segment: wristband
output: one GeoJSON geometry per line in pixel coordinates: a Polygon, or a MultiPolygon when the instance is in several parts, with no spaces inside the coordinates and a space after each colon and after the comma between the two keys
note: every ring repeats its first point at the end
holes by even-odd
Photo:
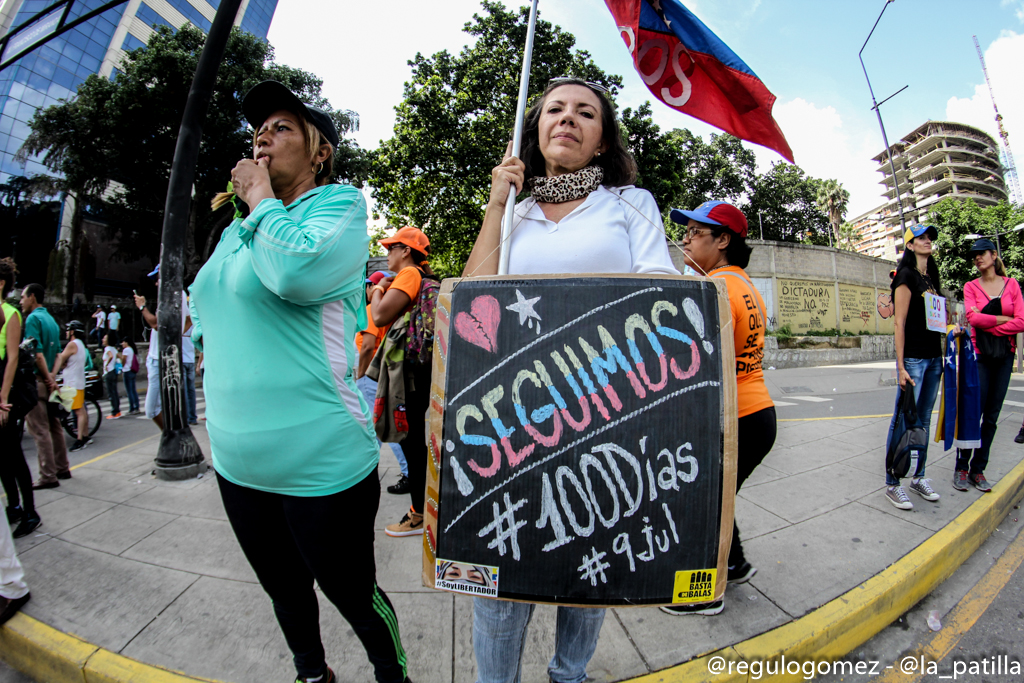
{"type": "Polygon", "coordinates": [[[386,289],[382,286],[378,284],[371,289],[371,291],[375,291],[378,290],[383,293],[386,293],[386,289]]]}

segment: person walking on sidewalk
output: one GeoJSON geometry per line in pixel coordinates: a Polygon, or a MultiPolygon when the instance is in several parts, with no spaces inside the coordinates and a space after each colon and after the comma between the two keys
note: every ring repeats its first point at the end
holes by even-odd
{"type": "Polygon", "coordinates": [[[964,286],[964,303],[977,357],[982,418],[980,447],[973,449],[958,449],[953,481],[954,488],[965,492],[970,484],[984,493],[992,490],[984,475],[1001,408],[1008,389],[1015,350],[1017,333],[1024,332],[1024,301],[1018,281],[1006,276],[1005,268],[994,244],[986,237],[974,242],[968,255],[981,275],[964,286]]]}
{"type": "Polygon", "coordinates": [[[120,357],[112,342],[110,332],[103,337],[102,371],[105,387],[111,407],[111,414],[105,418],[109,420],[118,419],[122,417],[120,410],[120,399],[118,387],[118,383],[121,366],[120,357]]]}
{"type": "MultiPolygon", "coordinates": [[[[30,599],[31,595],[28,587],[24,580],[24,571],[17,555],[9,525],[5,519],[0,519],[0,627],[10,620],[30,599]]],[[[0,405],[0,412],[4,409],[0,405]]]]}
{"type": "Polygon", "coordinates": [[[16,264],[9,257],[0,260],[0,318],[3,322],[0,328],[0,479],[7,497],[6,518],[10,524],[18,524],[13,533],[16,539],[33,532],[42,522],[35,509],[31,475],[21,444],[23,431],[22,420],[31,407],[28,400],[34,396],[35,389],[33,380],[26,394],[21,394],[24,400],[17,401],[14,397],[27,387],[16,387],[16,382],[25,382],[18,375],[22,324],[20,310],[5,302],[12,289],[17,272],[16,264]]]}
{"type": "MultiPolygon", "coordinates": [[[[436,281],[427,261],[430,240],[420,229],[408,226],[398,229],[393,237],[379,241],[387,251],[388,268],[398,274],[393,278],[384,278],[371,289],[371,316],[377,328],[387,328],[393,325],[407,325],[405,314],[421,315],[417,307],[421,299],[421,290],[427,277],[436,281]]],[[[411,497],[411,508],[398,522],[385,527],[385,534],[396,538],[423,534],[423,515],[426,493],[426,477],[428,453],[426,439],[426,413],[428,409],[432,367],[430,362],[421,363],[407,357],[403,363],[405,413],[408,429],[401,446],[407,463],[408,491],[411,497]]],[[[429,321],[429,331],[432,336],[434,322],[432,317],[429,321]]]]}
{"type": "Polygon", "coordinates": [[[139,368],[138,352],[134,342],[128,339],[122,339],[120,359],[122,366],[122,373],[127,399],[129,403],[129,415],[134,415],[140,413],[140,405],[136,383],[136,379],[139,368]]]}
{"type": "MultiPolygon", "coordinates": [[[[369,303],[373,287],[386,277],[395,277],[392,271],[377,271],[366,279],[367,327],[356,335],[357,347],[359,355],[356,377],[356,382],[372,410],[374,406],[378,383],[365,374],[373,357],[384,338],[390,326],[379,328],[373,323],[369,303]]],[[[408,465],[400,443],[388,443],[399,464],[400,476],[396,483],[387,487],[387,491],[392,494],[400,495],[409,493],[408,465]]],[[[378,437],[378,445],[382,444],[378,437]]]]}
{"type": "MultiPolygon", "coordinates": [[[[463,275],[497,275],[502,218],[512,183],[518,192],[527,187],[532,195],[517,206],[509,243],[508,274],[585,273],[653,273],[678,274],[669,255],[659,208],[650,192],[631,186],[636,177],[636,162],[625,148],[613,105],[601,89],[578,78],[553,79],[526,115],[523,133],[522,159],[511,156],[510,143],[501,164],[492,170],[490,194],[481,228],[463,275]]],[[[522,667],[521,661],[535,604],[474,598],[473,643],[480,683],[519,683],[522,667]]],[[[551,681],[558,683],[578,683],[587,680],[587,665],[594,654],[606,614],[606,609],[558,606],[556,648],[547,670],[551,681]]]]}
{"type": "Polygon", "coordinates": [[[379,503],[378,449],[369,411],[355,384],[355,332],[365,327],[364,280],[368,253],[367,212],[363,194],[353,186],[329,183],[339,136],[329,114],[302,102],[281,83],[266,81],[254,86],[243,98],[242,111],[255,132],[251,159],[242,159],[232,170],[233,200],[239,213],[190,287],[194,343],[204,355],[207,426],[217,480],[227,516],[242,549],[268,596],[291,652],[299,682],[335,683],[320,636],[316,583],[351,626],[365,648],[378,683],[407,682],[406,661],[394,608],[375,580],[374,522],[379,503]]]}
{"type": "MultiPolygon", "coordinates": [[[[926,434],[925,446],[920,455],[916,470],[912,477],[910,489],[927,501],[936,502],[941,498],[924,477],[927,457],[927,446],[932,412],[942,377],[942,356],[945,334],[927,328],[926,299],[940,296],[941,286],[938,269],[933,256],[933,242],[937,237],[937,230],[934,226],[916,225],[907,229],[904,237],[905,249],[891,284],[895,309],[895,346],[899,386],[886,443],[886,452],[888,452],[900,409],[902,391],[913,390],[920,421],[926,434]]],[[[899,480],[886,472],[886,497],[897,509],[910,510],[914,506],[899,480]]]]}
{"type": "Polygon", "coordinates": [[[56,412],[51,410],[47,399],[51,392],[58,388],[51,371],[59,351],[60,328],[44,306],[45,291],[41,284],[31,283],[23,289],[20,303],[25,319],[25,340],[31,340],[31,351],[35,356],[38,401],[25,418],[25,423],[36,444],[39,463],[39,478],[33,485],[34,489],[59,487],[59,480],[71,479],[63,428],[56,412]]]}
{"type": "Polygon", "coordinates": [[[81,450],[93,441],[89,437],[88,414],[85,402],[85,374],[86,356],[89,352],[85,344],[86,332],[81,322],[73,320],[66,325],[68,344],[57,357],[53,372],[54,377],[63,370],[63,387],[76,389],[76,394],[72,404],[72,409],[77,415],[78,438],[68,450],[74,452],[81,450]]]}
{"type": "MultiPolygon", "coordinates": [[[[686,263],[698,272],[723,281],[727,287],[731,313],[737,377],[737,492],[769,453],[776,439],[776,410],[764,382],[762,363],[764,353],[765,307],[761,296],[744,269],[748,265],[752,248],[747,245],[748,225],[745,215],[736,207],[722,201],[710,201],[702,204],[693,211],[673,210],[670,215],[672,221],[688,226],[682,242],[686,263]]],[[[745,558],[737,525],[735,521],[728,561],[727,582],[737,584],[748,582],[757,571],[745,558]]],[[[708,616],[718,614],[724,609],[724,598],[709,603],[666,606],[661,610],[674,615],[696,614],[708,616]]]]}

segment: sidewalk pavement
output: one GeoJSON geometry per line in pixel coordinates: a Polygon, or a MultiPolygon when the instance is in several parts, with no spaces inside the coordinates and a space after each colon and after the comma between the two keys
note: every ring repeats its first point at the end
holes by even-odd
{"type": "MultiPolygon", "coordinates": [[[[733,659],[785,655],[789,658],[841,657],[900,615],[956,569],[1024,493],[1024,447],[1013,443],[1023,408],[1005,406],[987,474],[996,485],[994,493],[956,492],[950,485],[955,455],[932,445],[927,471],[942,499],[932,504],[912,494],[914,511],[897,511],[883,495],[883,447],[889,417],[787,419],[781,411],[776,446],[737,496],[736,513],[748,559],[760,570],[750,583],[728,587],[725,612],[715,617],[672,617],[654,608],[610,609],[588,674],[596,681],[665,681],[706,680],[709,652],[733,659]]],[[[150,475],[159,438],[155,435],[81,463],[59,489],[38,491],[37,504],[45,523],[39,532],[16,542],[34,596],[22,612],[0,630],[0,657],[42,681],[193,681],[165,670],[226,682],[295,680],[290,655],[267,599],[240,550],[225,517],[213,474],[183,482],[163,482],[150,475]]],[[[415,683],[473,683],[472,600],[421,586],[421,538],[392,539],[382,531],[408,508],[409,498],[382,493],[376,525],[378,581],[395,606],[415,683]]],[[[342,682],[374,680],[362,647],[337,611],[321,596],[321,628],[329,662],[342,682]]],[[[555,609],[541,605],[534,616],[524,657],[523,683],[547,682],[546,666],[554,647],[555,609]]],[[[885,383],[887,371],[822,378],[818,368],[799,389],[827,393],[841,380],[843,391],[885,383]]],[[[385,445],[379,471],[383,488],[398,477],[397,463],[385,445]]],[[[195,429],[205,454],[210,453],[205,429],[195,429]]],[[[875,413],[889,413],[891,393],[875,413]]],[[[1012,385],[1024,388],[1016,374],[1012,385]]]]}

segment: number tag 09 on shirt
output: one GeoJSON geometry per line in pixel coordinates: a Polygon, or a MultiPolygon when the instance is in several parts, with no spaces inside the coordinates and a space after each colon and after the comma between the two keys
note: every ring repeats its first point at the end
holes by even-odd
{"type": "Polygon", "coordinates": [[[947,321],[946,312],[946,298],[925,292],[924,294],[926,317],[926,325],[928,330],[942,333],[946,332],[947,321]]]}

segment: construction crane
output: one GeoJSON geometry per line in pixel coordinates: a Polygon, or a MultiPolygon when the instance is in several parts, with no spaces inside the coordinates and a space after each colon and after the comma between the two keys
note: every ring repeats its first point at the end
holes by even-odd
{"type": "Polygon", "coordinates": [[[1003,125],[1003,118],[998,109],[980,45],[975,34],[973,39],[993,104],[998,131],[1002,141],[1005,160],[1004,166],[1005,170],[1004,178],[1011,191],[1011,201],[1015,204],[1024,203],[1024,197],[1021,193],[1015,162],[1008,138],[1008,134],[1003,125]]]}

